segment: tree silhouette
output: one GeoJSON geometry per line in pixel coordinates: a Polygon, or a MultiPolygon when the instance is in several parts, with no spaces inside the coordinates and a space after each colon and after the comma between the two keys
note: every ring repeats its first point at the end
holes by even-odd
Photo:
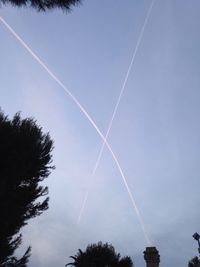
{"type": "Polygon", "coordinates": [[[30,252],[31,248],[29,247],[23,257],[19,260],[15,257],[10,257],[5,261],[3,261],[5,262],[1,264],[1,266],[6,267],[26,267],[30,256],[30,252]]]}
{"type": "Polygon", "coordinates": [[[34,120],[30,118],[25,119],[21,119],[19,112],[10,120],[0,110],[0,266],[14,266],[21,267],[26,266],[30,253],[30,247],[19,261],[16,257],[12,257],[17,247],[18,248],[22,241],[22,237],[19,233],[22,226],[26,225],[28,220],[39,215],[48,208],[48,197],[42,198],[48,194],[48,188],[40,185],[40,182],[49,176],[50,172],[54,167],[50,165],[52,161],[52,157],[51,152],[53,147],[53,143],[48,134],[42,134],[42,128],[38,126],[34,120]]]}
{"type": "Polygon", "coordinates": [[[78,5],[81,1],[82,0],[0,0],[0,4],[10,4],[14,6],[20,7],[24,6],[25,7],[31,7],[39,11],[46,11],[55,8],[60,8],[66,11],[70,11],[72,6],[78,5]]]}
{"type": "Polygon", "coordinates": [[[113,246],[109,244],[102,244],[102,242],[97,243],[99,244],[94,244],[88,245],[85,252],[79,249],[77,254],[75,256],[71,256],[71,257],[74,261],[74,262],[66,264],[66,266],[71,265],[71,266],[80,267],[132,267],[133,265],[132,261],[130,257],[126,257],[120,258],[120,254],[115,252],[115,250],[113,246]]]}
{"type": "Polygon", "coordinates": [[[200,261],[198,257],[197,256],[193,258],[189,261],[188,266],[189,267],[200,267],[200,261]]]}

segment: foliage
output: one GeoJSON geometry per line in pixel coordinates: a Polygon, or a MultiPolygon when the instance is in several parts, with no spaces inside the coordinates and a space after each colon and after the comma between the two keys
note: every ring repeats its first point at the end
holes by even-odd
{"type": "Polygon", "coordinates": [[[27,7],[31,7],[39,11],[46,11],[55,8],[60,8],[66,11],[70,11],[72,6],[78,5],[81,1],[82,0],[0,0],[0,4],[12,4],[13,6],[22,7],[22,6],[27,7]]]}
{"type": "Polygon", "coordinates": [[[19,260],[18,261],[16,257],[11,257],[1,264],[1,266],[6,267],[26,267],[30,256],[30,252],[31,248],[29,247],[23,257],[19,260]]]}
{"type": "Polygon", "coordinates": [[[200,267],[200,261],[198,257],[197,256],[193,258],[189,261],[188,266],[189,267],[200,267]]]}
{"type": "Polygon", "coordinates": [[[74,261],[74,262],[66,264],[66,266],[69,265],[77,267],[132,267],[133,265],[131,258],[129,257],[120,258],[120,254],[115,252],[115,250],[113,246],[109,244],[102,244],[102,242],[97,243],[99,244],[94,244],[88,245],[85,252],[79,249],[77,254],[75,256],[71,256],[71,257],[74,261]]]}
{"type": "Polygon", "coordinates": [[[30,254],[30,247],[20,261],[12,256],[17,248],[18,248],[22,241],[22,237],[19,233],[22,226],[26,225],[28,220],[39,215],[48,208],[48,197],[42,198],[48,194],[48,188],[40,185],[40,182],[49,176],[51,169],[55,167],[50,165],[52,161],[51,151],[53,147],[53,143],[48,134],[42,134],[42,128],[38,126],[34,120],[30,118],[25,119],[21,119],[19,112],[10,120],[0,111],[0,266],[26,266],[26,263],[30,254]]]}

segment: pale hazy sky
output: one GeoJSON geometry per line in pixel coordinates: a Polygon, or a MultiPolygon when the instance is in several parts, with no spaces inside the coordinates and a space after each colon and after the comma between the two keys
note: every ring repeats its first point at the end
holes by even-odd
{"type": "MultiPolygon", "coordinates": [[[[193,233],[200,230],[200,217],[199,213],[200,199],[199,193],[200,179],[200,128],[199,124],[200,104],[200,4],[199,0],[156,0],[140,46],[109,137],[109,141],[121,164],[142,216],[152,243],[160,250],[162,267],[174,266],[179,267],[186,266],[189,259],[196,254],[196,245],[192,238],[193,233]]],[[[53,156],[56,169],[46,181],[50,192],[50,209],[41,216],[33,220],[23,230],[24,245],[18,253],[22,253],[27,245],[32,245],[31,267],[47,267],[64,266],[80,247],[84,249],[88,244],[100,241],[112,243],[122,255],[131,255],[136,267],[145,265],[142,254],[146,244],[141,228],[119,173],[109,151],[105,149],[93,183],[81,222],[77,225],[78,216],[95,162],[102,142],[92,126],[69,97],[27,52],[0,22],[0,105],[6,114],[12,115],[20,109],[22,117],[33,116],[55,141],[53,156]]],[[[151,0],[85,0],[81,6],[77,7],[69,14],[56,10],[43,14],[30,9],[23,9],[1,6],[0,15],[6,20],[79,100],[95,121],[104,134],[105,133],[143,23],[151,0]]]]}

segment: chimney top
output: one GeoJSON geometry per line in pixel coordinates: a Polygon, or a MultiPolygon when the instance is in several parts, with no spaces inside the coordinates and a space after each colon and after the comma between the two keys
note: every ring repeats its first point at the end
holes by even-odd
{"type": "Polygon", "coordinates": [[[144,252],[144,258],[146,262],[147,266],[148,267],[158,267],[160,262],[160,258],[159,251],[155,248],[157,247],[146,247],[146,250],[144,252]]]}

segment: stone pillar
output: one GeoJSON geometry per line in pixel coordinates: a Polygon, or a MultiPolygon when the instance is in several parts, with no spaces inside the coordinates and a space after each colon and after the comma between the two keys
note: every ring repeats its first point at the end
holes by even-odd
{"type": "Polygon", "coordinates": [[[160,256],[158,250],[157,251],[156,247],[146,247],[146,250],[144,252],[144,258],[146,262],[146,267],[159,267],[160,260],[160,256]]]}

